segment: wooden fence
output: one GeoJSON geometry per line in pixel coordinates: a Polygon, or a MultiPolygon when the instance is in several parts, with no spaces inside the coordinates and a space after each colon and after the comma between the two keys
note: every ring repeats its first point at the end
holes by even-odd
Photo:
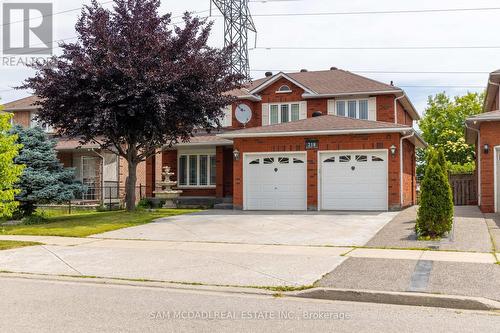
{"type": "Polygon", "coordinates": [[[476,178],[474,174],[454,174],[449,176],[449,180],[452,188],[454,201],[454,205],[458,206],[469,205],[477,205],[478,201],[477,189],[477,185],[476,178]]]}

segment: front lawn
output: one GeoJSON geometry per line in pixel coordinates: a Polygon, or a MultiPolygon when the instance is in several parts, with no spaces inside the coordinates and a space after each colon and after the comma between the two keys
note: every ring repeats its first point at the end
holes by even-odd
{"type": "Polygon", "coordinates": [[[0,250],[4,250],[23,247],[29,246],[40,245],[40,243],[32,242],[18,241],[0,240],[0,250]]]}
{"type": "Polygon", "coordinates": [[[139,210],[135,212],[131,213],[124,211],[97,212],[93,211],[80,212],[69,215],[61,215],[49,216],[48,223],[36,225],[24,225],[0,226],[0,235],[26,235],[49,236],[84,237],[91,235],[133,226],[149,223],[158,218],[201,211],[194,209],[158,209],[154,211],[139,210]]]}

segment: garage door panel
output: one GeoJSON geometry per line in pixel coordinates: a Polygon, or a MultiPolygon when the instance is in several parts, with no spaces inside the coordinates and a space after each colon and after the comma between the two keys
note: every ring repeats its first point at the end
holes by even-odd
{"type": "Polygon", "coordinates": [[[321,209],[330,210],[387,210],[388,187],[387,185],[388,171],[386,153],[365,151],[367,152],[348,152],[321,154],[321,186],[320,197],[321,209]]]}
{"type": "Polygon", "coordinates": [[[254,210],[306,210],[306,163],[293,163],[296,159],[305,160],[305,154],[282,153],[278,154],[269,153],[249,156],[244,157],[245,164],[244,195],[245,209],[254,210]],[[250,161],[256,161],[257,159],[261,162],[258,164],[249,164],[250,161]],[[263,164],[264,161],[270,164],[263,164]]]}

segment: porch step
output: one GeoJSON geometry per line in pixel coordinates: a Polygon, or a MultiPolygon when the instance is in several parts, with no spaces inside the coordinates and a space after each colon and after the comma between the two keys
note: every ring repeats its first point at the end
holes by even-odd
{"type": "Polygon", "coordinates": [[[231,203],[219,203],[214,205],[214,209],[231,210],[233,210],[233,204],[231,203]]]}
{"type": "Polygon", "coordinates": [[[215,206],[216,204],[221,203],[221,199],[219,199],[215,197],[188,197],[186,196],[182,197],[182,196],[177,199],[177,203],[179,208],[211,208],[215,206]]]}
{"type": "Polygon", "coordinates": [[[232,204],[233,202],[233,197],[231,196],[229,197],[225,197],[222,199],[222,203],[228,203],[232,204]]]}

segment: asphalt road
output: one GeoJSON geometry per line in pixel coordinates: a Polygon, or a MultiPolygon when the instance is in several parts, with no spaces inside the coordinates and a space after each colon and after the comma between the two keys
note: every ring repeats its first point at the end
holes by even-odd
{"type": "Polygon", "coordinates": [[[183,290],[117,285],[106,285],[84,282],[50,281],[7,277],[0,279],[0,332],[231,332],[420,332],[495,332],[500,326],[500,314],[496,313],[360,303],[327,301],[192,290],[183,290]]]}

